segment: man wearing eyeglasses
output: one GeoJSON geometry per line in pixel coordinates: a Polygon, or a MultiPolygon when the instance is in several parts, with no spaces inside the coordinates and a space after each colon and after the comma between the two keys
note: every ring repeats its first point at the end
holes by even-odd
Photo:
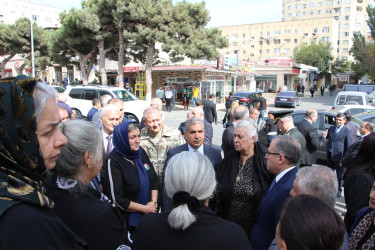
{"type": "Polygon", "coordinates": [[[251,236],[251,242],[253,249],[268,249],[274,237],[276,229],[279,219],[281,210],[286,199],[290,198],[290,191],[293,187],[293,183],[296,177],[297,171],[296,165],[300,158],[301,151],[301,147],[298,141],[292,137],[283,135],[273,139],[265,155],[267,162],[267,170],[276,176],[267,192],[263,197],[258,210],[256,218],[256,222],[253,228],[251,236]]]}

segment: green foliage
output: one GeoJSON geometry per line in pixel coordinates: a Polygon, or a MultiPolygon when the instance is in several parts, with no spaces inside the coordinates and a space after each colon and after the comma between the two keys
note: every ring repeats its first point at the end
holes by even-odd
{"type": "Polygon", "coordinates": [[[351,55],[352,54],[356,61],[355,67],[351,69],[358,75],[363,75],[367,74],[371,80],[375,81],[375,44],[371,42],[371,43],[367,42],[365,37],[362,35],[358,33],[354,33],[353,41],[353,45],[350,51],[351,55]]]}
{"type": "Polygon", "coordinates": [[[350,62],[340,59],[336,58],[331,64],[331,71],[332,75],[336,75],[343,72],[349,71],[350,62]]]}
{"type": "Polygon", "coordinates": [[[293,54],[293,58],[294,62],[299,63],[310,65],[318,68],[321,72],[320,77],[326,74],[329,72],[331,63],[334,58],[331,53],[333,48],[331,43],[327,43],[319,41],[318,43],[313,41],[309,44],[302,43],[298,46],[294,48],[293,54]]]}

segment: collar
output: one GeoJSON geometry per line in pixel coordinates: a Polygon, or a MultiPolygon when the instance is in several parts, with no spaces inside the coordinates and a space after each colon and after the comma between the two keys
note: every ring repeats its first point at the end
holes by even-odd
{"type": "Polygon", "coordinates": [[[108,134],[103,130],[105,129],[102,129],[102,133],[105,139],[106,138],[108,138],[106,137],[110,135],[108,134]]]}
{"type": "Polygon", "coordinates": [[[369,132],[368,134],[366,134],[360,137],[363,138],[370,134],[369,132]]]}
{"type": "Polygon", "coordinates": [[[143,128],[141,131],[141,138],[143,139],[150,138],[154,138],[159,135],[160,135],[161,132],[161,137],[169,137],[173,136],[173,134],[169,126],[164,124],[163,123],[161,131],[156,135],[154,136],[152,136],[147,127],[143,128]]]}
{"type": "Polygon", "coordinates": [[[313,123],[308,119],[304,118],[304,120],[308,121],[311,125],[313,123]]]}
{"type": "Polygon", "coordinates": [[[194,148],[190,146],[191,145],[187,143],[189,151],[192,152],[198,151],[199,152],[204,155],[204,144],[201,145],[198,149],[194,149],[194,148]]]}
{"type": "Polygon", "coordinates": [[[291,166],[293,167],[290,167],[286,169],[277,175],[275,179],[276,181],[276,183],[287,173],[293,169],[295,168],[295,166],[291,166]]]}
{"type": "Polygon", "coordinates": [[[285,136],[286,135],[294,128],[296,128],[294,126],[292,127],[285,132],[285,136]]]}

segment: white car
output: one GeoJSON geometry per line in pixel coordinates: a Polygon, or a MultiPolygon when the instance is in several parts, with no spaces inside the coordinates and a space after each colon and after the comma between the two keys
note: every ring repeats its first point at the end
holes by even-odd
{"type": "Polygon", "coordinates": [[[107,94],[113,97],[116,97],[122,99],[124,103],[124,114],[128,116],[129,119],[139,122],[141,121],[143,115],[143,111],[150,105],[145,101],[139,99],[132,93],[122,88],[116,87],[112,87],[96,85],[77,85],[75,86],[68,86],[65,92],[68,98],[67,102],[76,113],[76,118],[82,118],[87,116],[87,114],[92,107],[92,100],[96,98],[100,99],[100,97],[107,94]]]}
{"type": "Polygon", "coordinates": [[[374,106],[366,105],[344,105],[332,110],[338,113],[340,112],[343,113],[348,113],[353,116],[354,115],[361,113],[370,112],[375,111],[375,107],[374,106]]]}

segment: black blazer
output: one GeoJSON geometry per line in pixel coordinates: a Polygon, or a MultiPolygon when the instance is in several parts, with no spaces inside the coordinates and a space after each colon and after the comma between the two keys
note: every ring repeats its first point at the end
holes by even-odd
{"type": "MultiPolygon", "coordinates": [[[[217,177],[218,186],[217,189],[218,190],[215,198],[217,214],[224,219],[227,218],[232,199],[233,189],[234,184],[238,173],[238,169],[240,158],[240,153],[233,149],[227,156],[225,156],[220,167],[218,168],[217,177]]],[[[267,166],[265,158],[265,152],[267,148],[258,142],[254,144],[254,152],[253,181],[254,194],[253,207],[253,214],[255,215],[258,209],[260,203],[263,196],[267,191],[274,178],[272,174],[267,170],[267,166]]]]}
{"type": "Polygon", "coordinates": [[[158,249],[169,250],[173,250],[177,249],[182,250],[189,250],[194,249],[201,250],[212,249],[225,250],[229,249],[244,250],[252,250],[248,239],[243,229],[235,223],[229,222],[218,217],[209,209],[206,207],[201,207],[196,213],[197,221],[185,230],[175,230],[170,227],[167,220],[169,213],[149,213],[142,217],[134,237],[134,249],[141,250],[158,249]]]}
{"type": "MultiPolygon", "coordinates": [[[[126,209],[130,206],[130,201],[135,201],[139,192],[140,188],[140,184],[137,170],[135,166],[121,155],[116,152],[116,150],[112,150],[105,161],[102,170],[101,178],[101,182],[103,186],[103,193],[123,208],[126,209]],[[113,194],[112,196],[111,187],[109,173],[109,169],[108,162],[110,159],[110,166],[111,174],[113,182],[113,194]]],[[[150,189],[149,192],[149,202],[151,199],[151,190],[159,190],[159,184],[158,177],[151,162],[148,157],[146,152],[142,149],[142,160],[148,170],[149,184],[150,189]]],[[[122,215],[127,219],[128,214],[127,212],[122,215]]]]}
{"type": "Polygon", "coordinates": [[[334,162],[340,162],[345,154],[348,148],[352,145],[353,141],[352,140],[352,136],[351,132],[345,124],[339,131],[340,132],[335,135],[335,131],[337,126],[332,126],[328,129],[327,140],[327,148],[326,150],[327,158],[332,158],[330,159],[334,162]],[[329,151],[329,149],[332,145],[332,152],[329,151]]]}
{"type": "MultiPolygon", "coordinates": [[[[210,160],[216,172],[222,160],[221,153],[219,149],[203,144],[204,147],[203,152],[204,150],[204,155],[210,160]]],[[[187,143],[184,144],[179,146],[171,149],[167,152],[167,159],[166,157],[163,173],[165,173],[166,168],[170,159],[175,155],[184,151],[188,151],[189,150],[188,145],[187,143]]],[[[171,200],[167,195],[165,192],[164,187],[164,181],[163,179],[162,196],[162,202],[161,200],[162,211],[169,211],[171,207],[171,200]]]]}
{"type": "Polygon", "coordinates": [[[227,127],[235,125],[233,123],[234,118],[233,120],[233,115],[231,111],[230,110],[229,108],[226,112],[222,121],[224,124],[225,122],[227,127]]]}
{"type": "Polygon", "coordinates": [[[303,164],[310,165],[312,165],[316,163],[317,159],[317,151],[320,145],[320,141],[319,136],[317,130],[313,127],[311,123],[305,119],[303,119],[300,123],[296,124],[296,126],[300,133],[304,136],[306,143],[305,153],[304,156],[303,160],[303,164]]]}
{"type": "Polygon", "coordinates": [[[204,112],[204,116],[207,121],[211,123],[213,122],[217,122],[217,117],[216,104],[211,100],[207,100],[204,102],[204,106],[203,108],[204,112]]]}
{"type": "Polygon", "coordinates": [[[300,159],[296,165],[297,168],[299,168],[301,163],[303,163],[303,161],[306,149],[306,141],[304,137],[299,131],[298,129],[294,127],[294,128],[291,129],[285,134],[292,137],[297,140],[300,144],[301,148],[301,152],[300,159]]]}
{"type": "Polygon", "coordinates": [[[221,148],[222,148],[224,153],[224,157],[232,150],[234,149],[234,144],[233,140],[234,134],[234,126],[228,126],[224,131],[222,137],[222,143],[221,148]]]}
{"type": "Polygon", "coordinates": [[[345,167],[345,168],[352,164],[359,150],[361,144],[363,140],[363,137],[361,137],[349,147],[345,153],[344,156],[341,161],[343,167],[345,167]]]}

